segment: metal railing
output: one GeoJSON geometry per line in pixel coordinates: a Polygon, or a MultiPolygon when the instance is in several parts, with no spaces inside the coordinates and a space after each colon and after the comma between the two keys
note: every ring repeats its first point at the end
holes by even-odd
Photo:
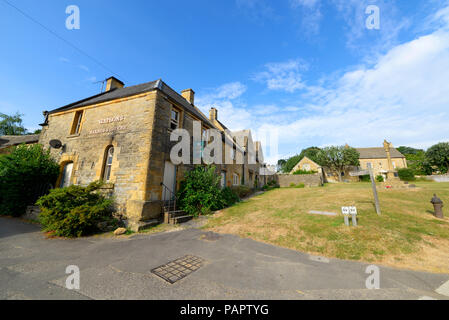
{"type": "Polygon", "coordinates": [[[162,182],[161,181],[162,191],[162,197],[163,205],[166,209],[168,206],[168,210],[171,211],[176,211],[177,198],[175,193],[162,182]],[[166,195],[168,194],[169,196],[169,200],[166,200],[166,195]],[[169,210],[172,208],[173,206],[173,210],[169,210]]]}

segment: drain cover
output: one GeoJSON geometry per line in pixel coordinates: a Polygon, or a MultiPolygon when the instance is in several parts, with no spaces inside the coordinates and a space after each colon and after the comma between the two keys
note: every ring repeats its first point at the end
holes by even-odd
{"type": "Polygon", "coordinates": [[[190,255],[187,255],[183,257],[175,260],[166,264],[153,269],[151,272],[156,275],[168,282],[172,284],[186,277],[197,270],[202,267],[205,261],[201,258],[190,255]]]}

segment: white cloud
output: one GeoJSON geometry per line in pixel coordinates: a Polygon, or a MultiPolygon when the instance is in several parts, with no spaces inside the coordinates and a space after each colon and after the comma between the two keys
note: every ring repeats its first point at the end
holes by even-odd
{"type": "MultiPolygon", "coordinates": [[[[279,132],[279,153],[284,155],[296,153],[308,146],[343,145],[347,143],[355,147],[368,147],[381,146],[384,139],[391,141],[395,146],[405,145],[426,148],[435,143],[449,139],[449,126],[447,125],[449,101],[449,7],[439,11],[429,19],[437,28],[411,41],[396,45],[377,57],[372,64],[367,62],[337,76],[325,77],[314,86],[307,85],[300,74],[307,67],[299,61],[291,61],[267,64],[264,71],[256,75],[253,79],[265,83],[269,89],[299,93],[294,96],[290,94],[281,101],[268,101],[262,105],[249,107],[242,102],[239,85],[224,85],[207,94],[200,105],[206,113],[211,105],[219,108],[219,118],[231,129],[250,129],[260,131],[279,132]]],[[[274,164],[277,159],[265,151],[267,161],[274,164]]]]}
{"type": "Polygon", "coordinates": [[[401,31],[410,26],[410,20],[405,15],[399,16],[399,12],[394,2],[382,0],[378,0],[375,2],[367,0],[332,0],[333,5],[334,4],[344,21],[346,26],[346,30],[347,46],[357,52],[363,55],[369,54],[374,55],[379,51],[385,51],[397,44],[398,37],[401,31]],[[380,29],[368,30],[366,27],[366,20],[368,16],[366,13],[366,8],[373,4],[379,7],[380,11],[380,29]],[[369,46],[367,46],[366,39],[369,39],[369,46]]]}
{"type": "Polygon", "coordinates": [[[245,85],[239,82],[232,82],[220,86],[211,90],[204,90],[207,92],[198,94],[195,104],[197,105],[204,114],[208,115],[210,108],[215,107],[218,111],[218,119],[226,119],[223,122],[227,127],[233,130],[240,130],[249,128],[251,121],[251,115],[237,100],[246,92],[247,88],[245,85]]]}
{"type": "Polygon", "coordinates": [[[323,16],[321,12],[321,0],[290,0],[290,6],[294,9],[301,9],[301,22],[302,30],[308,35],[315,35],[319,33],[320,29],[320,24],[323,16]]]}
{"type": "Polygon", "coordinates": [[[305,84],[304,84],[302,79],[301,72],[307,69],[307,65],[299,60],[289,60],[291,61],[276,63],[269,63],[265,65],[265,71],[256,74],[252,79],[256,81],[266,83],[268,89],[273,90],[279,90],[283,91],[292,92],[305,88],[305,84]]]}
{"type": "Polygon", "coordinates": [[[90,71],[88,67],[84,65],[79,65],[78,67],[83,70],[87,72],[89,72],[90,71]]]}
{"type": "MultiPolygon", "coordinates": [[[[271,126],[280,130],[284,145],[296,146],[299,142],[305,147],[318,142],[323,145],[348,143],[356,147],[371,146],[380,146],[384,138],[390,139],[395,145],[408,145],[420,147],[427,147],[449,137],[449,126],[447,126],[449,99],[449,31],[444,28],[409,42],[396,46],[378,59],[374,66],[362,66],[341,76],[336,83],[328,83],[321,87],[308,88],[314,114],[310,116],[300,118],[280,127],[273,124],[271,126]]],[[[440,15],[440,19],[447,19],[449,15],[448,10],[446,15],[440,15]]]]}

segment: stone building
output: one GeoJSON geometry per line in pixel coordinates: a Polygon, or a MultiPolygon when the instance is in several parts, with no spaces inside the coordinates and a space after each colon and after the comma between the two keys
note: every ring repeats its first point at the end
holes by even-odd
{"type": "Polygon", "coordinates": [[[191,89],[183,90],[180,95],[161,80],[154,81],[126,88],[119,79],[112,77],[107,80],[105,92],[44,113],[45,117],[39,143],[49,147],[51,141],[61,141],[61,148],[50,148],[52,154],[60,164],[61,172],[56,185],[61,187],[73,184],[86,185],[93,181],[101,180],[105,181],[104,190],[114,196],[117,212],[127,218],[132,229],[140,229],[147,221],[160,218],[164,201],[170,200],[180,185],[185,173],[193,167],[192,163],[176,165],[170,160],[170,152],[175,142],[170,142],[170,134],[173,130],[183,128],[193,135],[194,125],[200,123],[202,131],[209,129],[219,129],[222,133],[223,149],[231,147],[234,151],[232,164],[217,165],[217,171],[222,177],[222,186],[228,186],[244,184],[249,185],[249,181],[241,180],[245,175],[246,166],[236,164],[237,152],[247,159],[249,151],[227,138],[224,125],[217,120],[217,110],[212,109],[208,119],[194,104],[194,91],[191,89]]]}
{"type": "Polygon", "coordinates": [[[39,134],[34,134],[30,135],[10,136],[0,136],[0,154],[5,154],[10,152],[11,148],[23,144],[29,145],[38,143],[39,139],[39,134]]]}
{"type": "Polygon", "coordinates": [[[392,179],[397,177],[397,170],[403,168],[407,168],[407,164],[406,157],[393,147],[392,143],[388,142],[385,139],[383,147],[373,148],[355,148],[360,154],[359,160],[360,162],[360,168],[363,170],[367,170],[369,164],[373,168],[373,172],[375,176],[382,175],[385,180],[392,179]]]}
{"type": "MultiPolygon", "coordinates": [[[[346,166],[343,171],[339,173],[341,176],[341,180],[347,182],[355,182],[360,181],[360,175],[363,174],[363,175],[367,174],[368,166],[369,164],[373,169],[374,176],[382,175],[385,180],[392,180],[397,178],[397,170],[401,168],[407,168],[407,162],[405,156],[395,149],[391,143],[384,140],[384,147],[364,148],[356,148],[360,155],[359,158],[359,166],[346,166]]],[[[310,171],[316,171],[321,173],[325,182],[339,182],[340,178],[337,173],[326,167],[322,167],[313,161],[306,157],[305,157],[291,170],[290,175],[299,170],[310,171]]]]}
{"type": "Polygon", "coordinates": [[[290,173],[291,174],[292,174],[298,171],[298,170],[307,171],[321,172],[321,166],[307,157],[305,156],[302,160],[298,162],[298,164],[294,167],[290,173]]]}

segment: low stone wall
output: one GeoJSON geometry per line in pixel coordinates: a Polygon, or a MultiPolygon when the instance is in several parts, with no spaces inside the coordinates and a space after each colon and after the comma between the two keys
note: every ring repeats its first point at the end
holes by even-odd
{"type": "Polygon", "coordinates": [[[432,180],[436,182],[449,182],[449,174],[445,174],[447,175],[436,175],[428,176],[427,179],[432,180]]]}
{"type": "Polygon", "coordinates": [[[22,215],[22,218],[28,220],[37,220],[39,219],[40,209],[38,206],[28,206],[24,215],[22,215]]]}
{"type": "Polygon", "coordinates": [[[308,187],[321,186],[323,183],[321,174],[300,175],[296,175],[280,174],[281,175],[277,175],[277,180],[281,188],[282,187],[289,187],[292,183],[296,185],[301,184],[299,183],[304,183],[306,187],[308,187]]]}

